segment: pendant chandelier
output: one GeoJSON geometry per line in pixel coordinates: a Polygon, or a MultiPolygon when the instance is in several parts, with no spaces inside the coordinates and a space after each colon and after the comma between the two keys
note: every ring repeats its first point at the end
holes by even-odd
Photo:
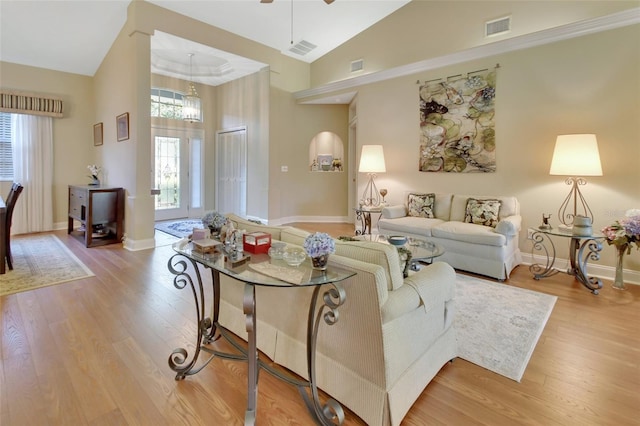
{"type": "Polygon", "coordinates": [[[183,98],[183,120],[191,122],[202,122],[202,112],[201,101],[195,89],[192,74],[192,59],[194,55],[193,53],[189,53],[190,65],[190,80],[187,94],[183,98]]]}

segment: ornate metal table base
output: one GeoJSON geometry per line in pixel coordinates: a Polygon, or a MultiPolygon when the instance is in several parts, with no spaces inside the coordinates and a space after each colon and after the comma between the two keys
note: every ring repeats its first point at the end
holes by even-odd
{"type": "Polygon", "coordinates": [[[338,321],[339,315],[338,308],[346,301],[346,293],[338,283],[325,284],[330,288],[323,293],[322,303],[318,308],[318,298],[321,286],[315,286],[309,308],[307,330],[307,355],[308,381],[298,379],[274,368],[259,359],[256,341],[256,309],[255,286],[251,284],[245,284],[243,302],[243,312],[246,317],[246,328],[248,339],[246,350],[230,336],[226,329],[218,324],[218,318],[220,295],[220,272],[212,269],[213,299],[212,318],[205,316],[205,295],[202,278],[197,262],[181,254],[176,254],[168,261],[168,268],[174,276],[174,286],[180,290],[188,288],[192,291],[197,313],[198,332],[195,352],[191,358],[186,348],[178,348],[173,351],[168,360],[169,367],[176,372],[176,380],[181,380],[200,371],[215,357],[248,362],[248,372],[247,383],[248,387],[247,408],[245,415],[245,425],[255,425],[257,409],[258,371],[263,369],[278,378],[297,387],[310,413],[316,422],[323,425],[341,425],[344,420],[344,412],[340,404],[332,399],[328,399],[325,404],[321,403],[318,393],[315,370],[317,337],[321,318],[327,325],[333,325],[338,321]],[[217,351],[205,346],[221,338],[225,338],[239,353],[233,354],[217,351]],[[201,352],[205,352],[211,355],[197,366],[201,352]],[[195,281],[187,270],[190,263],[194,269],[195,281]]]}
{"type": "Polygon", "coordinates": [[[371,218],[372,213],[378,213],[380,216],[383,209],[365,210],[361,208],[360,209],[356,208],[355,211],[357,221],[360,221],[362,229],[356,230],[355,235],[364,235],[372,233],[372,216],[371,218]]]}
{"type": "Polygon", "coordinates": [[[534,276],[534,279],[539,280],[556,274],[561,271],[554,267],[556,256],[556,250],[550,235],[558,235],[570,238],[570,265],[566,273],[573,276],[584,286],[597,295],[600,289],[603,285],[600,278],[587,276],[587,264],[589,260],[596,261],[600,259],[600,253],[602,249],[602,243],[599,237],[586,237],[574,236],[570,234],[563,235],[534,230],[532,237],[533,241],[532,254],[532,258],[535,251],[543,252],[546,258],[546,263],[543,265],[534,263],[529,268],[534,276]],[[550,248],[544,243],[549,242],[550,248]]]}

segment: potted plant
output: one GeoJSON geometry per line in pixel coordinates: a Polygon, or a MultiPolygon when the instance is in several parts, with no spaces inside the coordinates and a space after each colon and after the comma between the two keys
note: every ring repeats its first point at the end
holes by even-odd
{"type": "Polygon", "coordinates": [[[211,231],[211,235],[218,235],[222,227],[226,222],[226,217],[216,211],[207,211],[201,220],[204,226],[208,227],[211,231]]]}
{"type": "Polygon", "coordinates": [[[640,209],[629,209],[626,213],[624,218],[615,221],[612,225],[605,227],[602,231],[608,244],[616,246],[617,252],[617,257],[615,277],[613,287],[616,289],[625,290],[623,275],[623,260],[625,254],[630,254],[632,246],[635,242],[636,248],[640,249],[640,209]]]}
{"type": "Polygon", "coordinates": [[[317,232],[306,237],[303,246],[305,250],[311,259],[314,268],[320,270],[326,270],[329,255],[335,252],[335,243],[332,237],[325,233],[317,232]]]}

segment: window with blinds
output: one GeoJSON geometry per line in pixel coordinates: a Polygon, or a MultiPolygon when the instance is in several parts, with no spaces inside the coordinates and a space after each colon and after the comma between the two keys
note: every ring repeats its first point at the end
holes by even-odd
{"type": "Polygon", "coordinates": [[[0,112],[0,180],[13,180],[13,166],[12,155],[11,132],[11,114],[2,112],[0,112]]]}

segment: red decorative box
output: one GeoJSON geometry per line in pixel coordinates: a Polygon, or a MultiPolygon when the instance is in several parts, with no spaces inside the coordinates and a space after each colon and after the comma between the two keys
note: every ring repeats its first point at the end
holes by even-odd
{"type": "Polygon", "coordinates": [[[271,246],[271,235],[267,233],[260,232],[244,233],[243,236],[243,247],[244,251],[249,252],[255,254],[268,253],[268,251],[271,246]]]}

